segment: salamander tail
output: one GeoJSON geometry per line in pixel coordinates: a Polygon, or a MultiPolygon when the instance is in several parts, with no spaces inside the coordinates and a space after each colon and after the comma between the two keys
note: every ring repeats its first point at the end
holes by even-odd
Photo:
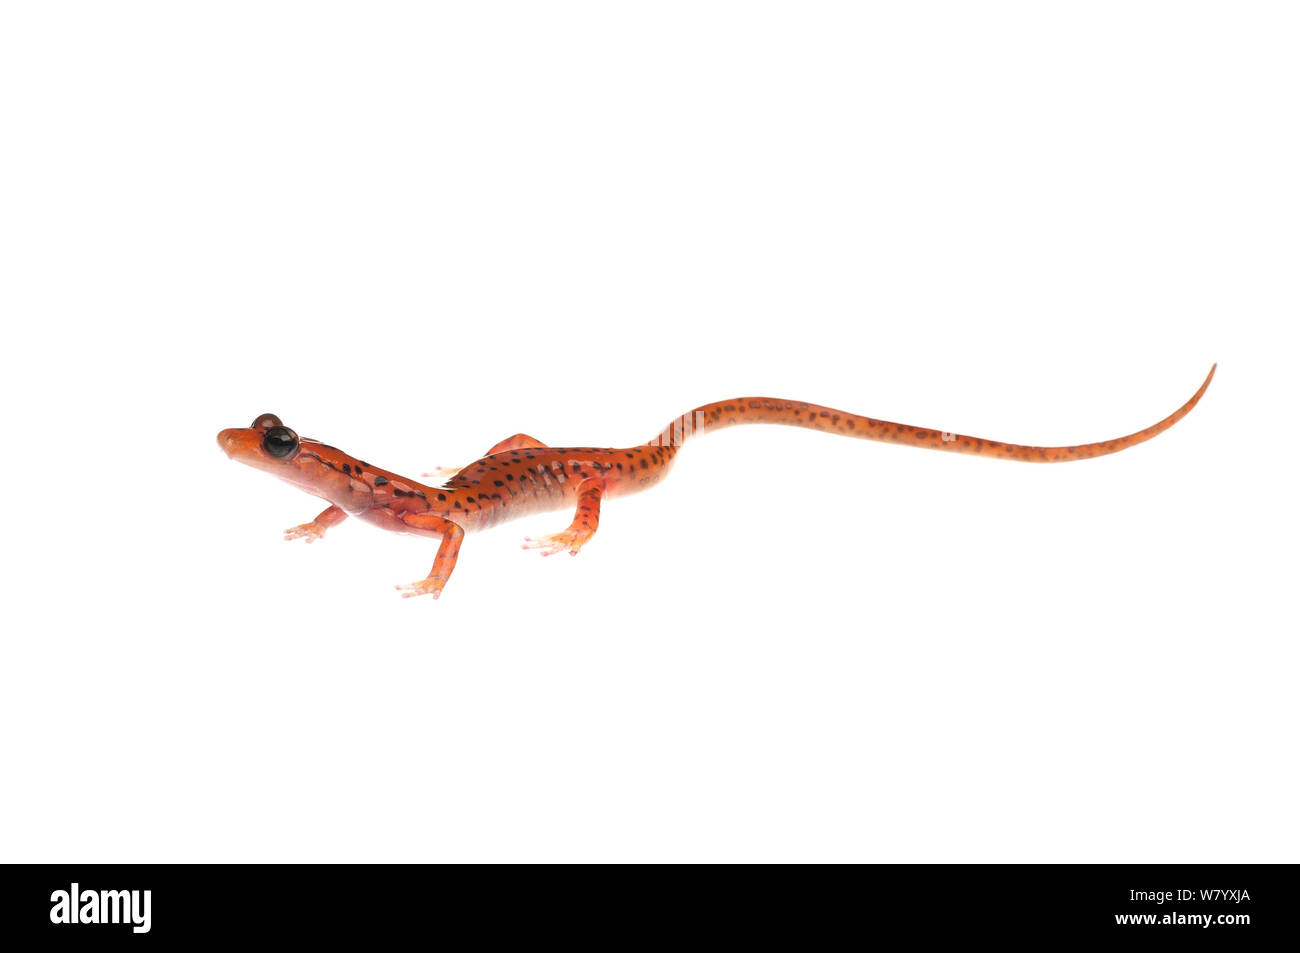
{"type": "Polygon", "coordinates": [[[1186,403],[1158,423],[1129,435],[1095,443],[1071,446],[1043,447],[1007,443],[867,417],[804,402],[776,398],[744,397],[704,405],[678,418],[650,441],[648,445],[678,447],[689,438],[714,430],[738,425],[765,424],[802,427],[856,438],[1020,461],[1046,463],[1086,459],[1117,452],[1147,441],[1170,428],[1194,408],[1208,388],[1217,367],[1215,363],[1200,387],[1186,403]]]}

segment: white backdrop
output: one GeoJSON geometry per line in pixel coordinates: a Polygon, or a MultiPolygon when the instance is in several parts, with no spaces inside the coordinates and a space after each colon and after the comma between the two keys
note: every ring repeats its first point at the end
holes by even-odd
{"type": "Polygon", "coordinates": [[[1028,3],[289,4],[259,3],[8,4],[0,16],[0,221],[8,514],[0,670],[0,860],[23,861],[446,860],[1296,861],[1295,395],[1298,198],[1296,13],[1288,4],[1028,3]],[[273,411],[293,428],[403,474],[465,461],[518,430],[558,446],[634,444],[696,404],[749,393],[794,398],[919,425],[1032,444],[1087,443],[1147,427],[1186,400],[1216,359],[1220,370],[1202,405],[1166,435],[1120,455],[1051,468],[933,453],[777,428],[734,429],[688,445],[664,486],[606,506],[598,536],[576,559],[521,552],[520,537],[567,526],[567,513],[535,518],[469,538],[443,599],[401,600],[391,587],[427,573],[435,545],[349,522],[312,547],[279,538],[324,505],[222,455],[215,433],[273,411]]]}

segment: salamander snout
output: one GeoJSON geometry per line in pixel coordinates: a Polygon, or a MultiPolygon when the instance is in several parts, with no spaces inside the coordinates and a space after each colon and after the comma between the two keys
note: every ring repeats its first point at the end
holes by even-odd
{"type": "Polygon", "coordinates": [[[271,472],[277,472],[297,458],[301,440],[296,433],[283,425],[272,415],[263,415],[255,421],[256,427],[224,429],[217,434],[217,444],[230,459],[271,472]]]}

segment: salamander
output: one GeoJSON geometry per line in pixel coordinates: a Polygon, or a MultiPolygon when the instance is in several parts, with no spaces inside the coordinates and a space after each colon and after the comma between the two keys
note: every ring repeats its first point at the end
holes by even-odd
{"type": "Polygon", "coordinates": [[[549,555],[565,551],[575,556],[596,533],[604,500],[649,489],[665,478],[687,439],[736,425],[767,424],[801,427],[849,437],[1022,462],[1051,463],[1081,460],[1118,452],[1153,438],[1175,424],[1197,404],[1213,379],[1216,364],[1190,400],[1158,423],[1124,437],[1076,446],[1040,447],[1007,443],[872,418],[805,402],[775,398],[743,397],[706,404],[678,417],[649,441],[625,448],[551,447],[526,434],[515,434],[490,447],[482,457],[461,468],[443,471],[446,477],[439,485],[428,485],[381,468],[313,439],[300,437],[273,414],[262,414],[248,427],[222,430],[216,439],[229,458],[271,474],[330,503],[313,521],[286,529],[284,539],[319,540],[331,528],[352,517],[390,531],[430,537],[440,541],[431,571],[424,579],[395,587],[406,597],[428,594],[437,599],[452,573],[465,535],[531,514],[573,509],[573,521],[562,532],[524,540],[524,547],[549,555]]]}

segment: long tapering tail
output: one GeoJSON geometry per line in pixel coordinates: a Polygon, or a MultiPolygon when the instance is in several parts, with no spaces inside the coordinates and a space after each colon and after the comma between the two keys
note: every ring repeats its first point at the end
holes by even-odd
{"type": "Polygon", "coordinates": [[[1081,460],[1117,452],[1147,441],[1173,426],[1197,404],[1207,389],[1217,368],[1215,364],[1200,387],[1185,404],[1158,423],[1130,435],[1106,441],[1075,446],[1043,447],[1012,444],[870,418],[809,403],[775,398],[745,397],[704,405],[678,418],[648,444],[678,447],[689,437],[735,425],[762,424],[793,426],[830,432],[846,436],[954,452],[1041,463],[1081,460]]]}

